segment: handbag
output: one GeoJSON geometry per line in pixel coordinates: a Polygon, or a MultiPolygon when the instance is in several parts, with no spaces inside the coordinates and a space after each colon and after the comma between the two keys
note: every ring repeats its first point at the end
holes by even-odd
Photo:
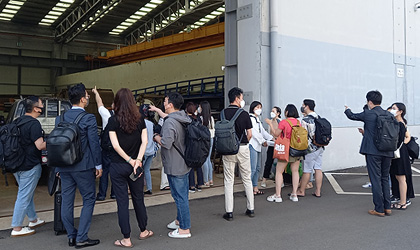
{"type": "Polygon", "coordinates": [[[273,159],[277,159],[279,160],[288,162],[289,160],[290,138],[289,140],[282,132],[282,135],[278,136],[275,142],[273,154],[273,159]]]}
{"type": "Polygon", "coordinates": [[[399,159],[400,157],[400,150],[404,142],[402,142],[400,146],[394,151],[394,158],[392,159],[399,159]]]}
{"type": "Polygon", "coordinates": [[[409,156],[413,159],[418,159],[419,157],[419,144],[416,142],[417,138],[412,136],[410,141],[407,145],[409,156]]]}

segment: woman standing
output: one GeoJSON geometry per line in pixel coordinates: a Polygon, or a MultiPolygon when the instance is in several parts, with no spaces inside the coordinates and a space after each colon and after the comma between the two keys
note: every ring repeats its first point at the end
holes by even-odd
{"type": "Polygon", "coordinates": [[[141,116],[137,107],[133,96],[130,90],[126,88],[122,88],[117,93],[114,102],[114,107],[115,115],[109,119],[109,134],[111,142],[115,151],[111,157],[111,169],[110,167],[111,180],[113,184],[117,202],[119,225],[124,238],[121,240],[114,241],[114,245],[124,247],[133,247],[130,237],[131,230],[129,219],[129,207],[128,186],[131,192],[132,200],[138,224],[141,232],[139,236],[140,239],[145,239],[153,235],[152,231],[146,230],[147,222],[147,214],[144,202],[143,188],[144,186],[144,175],[142,175],[142,162],[148,140],[146,126],[144,120],[141,116]],[[132,174],[140,174],[136,179],[132,174]]]}
{"type": "MultiPolygon", "coordinates": [[[[265,188],[266,186],[266,180],[270,177],[272,166],[274,161],[273,156],[274,147],[274,143],[272,141],[272,144],[268,146],[264,170],[262,184],[261,182],[261,187],[265,188]]],[[[276,107],[273,107],[270,114],[271,122],[276,122],[275,126],[278,127],[278,123],[280,123],[281,114],[281,110],[280,108],[275,106],[276,107]]],[[[270,134],[273,135],[273,132],[270,128],[270,134]]]]}
{"type": "Polygon", "coordinates": [[[140,111],[140,115],[144,118],[145,123],[147,132],[147,146],[145,152],[143,166],[146,183],[146,190],[143,194],[152,195],[152,181],[150,169],[151,169],[152,161],[155,154],[155,142],[153,141],[154,129],[154,123],[152,122],[154,118],[154,113],[153,111],[149,111],[149,105],[147,104],[143,104],[142,106],[141,104],[139,111],[140,111]]]}
{"type": "Polygon", "coordinates": [[[203,170],[204,185],[207,187],[213,186],[213,169],[211,161],[211,155],[213,144],[215,133],[215,127],[214,129],[215,124],[214,119],[211,115],[211,107],[209,102],[207,101],[202,101],[199,106],[198,108],[198,112],[201,116],[202,121],[204,126],[208,127],[210,132],[211,137],[210,142],[210,146],[209,155],[204,163],[202,168],[203,170]]]}
{"type": "Polygon", "coordinates": [[[412,176],[411,165],[409,157],[408,150],[406,144],[408,144],[411,137],[409,132],[406,126],[407,121],[404,117],[406,113],[406,106],[402,103],[394,103],[390,111],[396,118],[400,125],[398,145],[399,147],[400,158],[391,160],[391,164],[390,171],[391,176],[396,178],[397,182],[394,181],[392,184],[392,193],[395,198],[399,196],[400,200],[398,203],[392,204],[391,208],[395,209],[404,210],[407,208],[407,199],[414,198],[414,192],[412,184],[412,176]],[[407,185],[410,183],[412,185],[407,185]]]}
{"type": "MultiPolygon", "coordinates": [[[[276,168],[276,174],[275,178],[276,184],[276,193],[272,195],[267,197],[267,201],[273,202],[282,202],[281,191],[283,180],[283,173],[288,163],[290,163],[292,174],[292,192],[289,198],[294,202],[298,202],[297,192],[299,181],[299,167],[300,161],[302,157],[297,157],[289,156],[289,161],[278,161],[276,168]]],[[[276,122],[269,119],[268,118],[265,120],[270,127],[270,131],[273,131],[274,138],[282,135],[289,139],[291,138],[292,128],[289,122],[294,126],[299,124],[298,118],[299,114],[296,108],[293,104],[288,104],[285,109],[284,113],[287,119],[282,120],[276,128],[276,122]]]]}
{"type": "Polygon", "coordinates": [[[262,104],[258,101],[253,101],[250,106],[249,112],[252,124],[252,136],[249,145],[250,151],[251,173],[251,177],[253,188],[254,195],[260,195],[265,193],[258,189],[258,180],[259,174],[261,167],[261,150],[262,146],[267,147],[267,141],[273,140],[273,136],[266,132],[259,118],[262,113],[262,104]]]}
{"type": "MultiPolygon", "coordinates": [[[[191,168],[189,175],[189,186],[190,184],[189,192],[191,193],[195,193],[197,189],[197,191],[201,192],[202,191],[201,186],[203,186],[204,185],[203,172],[202,168],[198,168],[196,169],[197,175],[197,184],[196,186],[195,179],[195,172],[193,168],[191,168]]],[[[199,119],[198,116],[197,105],[189,101],[186,105],[186,112],[191,118],[195,120],[199,119]]]]}

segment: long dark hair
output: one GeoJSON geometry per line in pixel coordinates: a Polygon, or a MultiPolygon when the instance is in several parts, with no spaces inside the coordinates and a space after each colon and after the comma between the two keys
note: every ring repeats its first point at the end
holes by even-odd
{"type": "Polygon", "coordinates": [[[201,111],[201,115],[203,118],[203,125],[207,127],[211,122],[211,107],[209,102],[207,101],[202,101],[201,103],[200,101],[201,111]]]}
{"type": "Polygon", "coordinates": [[[406,107],[405,104],[399,102],[395,103],[391,106],[396,105],[396,106],[400,112],[401,110],[402,112],[401,116],[405,124],[407,125],[407,120],[405,118],[406,111],[406,107]]]}
{"type": "Polygon", "coordinates": [[[125,132],[129,134],[136,130],[141,118],[141,116],[133,95],[130,90],[126,88],[121,88],[116,94],[114,101],[114,108],[115,114],[117,119],[120,124],[121,129],[125,132]]]}

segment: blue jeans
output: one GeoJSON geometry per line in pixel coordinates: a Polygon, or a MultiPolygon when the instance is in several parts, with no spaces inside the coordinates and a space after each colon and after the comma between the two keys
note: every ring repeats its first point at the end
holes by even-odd
{"type": "MultiPolygon", "coordinates": [[[[102,166],[103,172],[99,182],[99,190],[97,196],[97,197],[105,200],[108,187],[108,184],[111,160],[110,159],[110,152],[104,151],[102,151],[102,166]]],[[[111,197],[115,196],[112,184],[111,185],[111,197]]]]}
{"type": "Polygon", "coordinates": [[[253,187],[257,187],[259,174],[261,167],[261,152],[257,152],[252,146],[253,145],[249,144],[250,153],[251,171],[251,178],[253,186],[253,187]]]}
{"type": "Polygon", "coordinates": [[[212,137],[210,140],[211,147],[210,148],[209,155],[204,163],[202,167],[203,171],[203,176],[205,184],[206,183],[213,180],[213,169],[211,161],[211,154],[213,146],[213,142],[214,140],[212,137]]]}
{"type": "Polygon", "coordinates": [[[181,176],[167,175],[169,183],[171,190],[171,194],[176,203],[177,209],[177,219],[179,223],[180,228],[184,230],[191,228],[190,213],[188,196],[189,194],[189,173],[181,176]]]}
{"type": "Polygon", "coordinates": [[[34,199],[34,193],[42,171],[41,164],[38,164],[30,170],[24,171],[19,171],[13,174],[19,186],[18,191],[17,198],[15,204],[11,227],[21,227],[25,217],[27,215],[30,222],[38,218],[35,210],[34,199]]]}
{"type": "Polygon", "coordinates": [[[144,176],[146,183],[146,189],[151,191],[152,189],[152,181],[150,169],[151,167],[153,156],[154,155],[149,155],[151,156],[145,156],[145,158],[143,162],[144,176]]]}

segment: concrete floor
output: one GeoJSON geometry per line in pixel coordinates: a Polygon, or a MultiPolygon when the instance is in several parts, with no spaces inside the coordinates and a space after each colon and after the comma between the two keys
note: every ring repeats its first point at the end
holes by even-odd
{"type": "MultiPolygon", "coordinates": [[[[192,238],[184,240],[169,239],[166,224],[173,220],[176,214],[176,208],[169,194],[155,195],[146,201],[148,209],[148,228],[154,231],[155,236],[142,242],[135,237],[140,233],[135,222],[133,210],[131,213],[132,240],[136,248],[147,249],[180,249],[184,250],[227,249],[231,250],[256,249],[350,249],[419,249],[418,225],[420,224],[419,207],[417,199],[413,199],[413,204],[405,211],[393,211],[392,216],[382,218],[370,215],[366,212],[373,207],[370,189],[360,188],[368,180],[364,167],[330,173],[344,193],[337,194],[337,186],[330,184],[330,179],[324,178],[322,193],[322,198],[315,198],[309,194],[314,190],[308,190],[308,197],[300,198],[297,204],[288,200],[287,195],[292,189],[287,185],[282,192],[284,199],[283,203],[271,203],[266,201],[266,196],[274,192],[273,183],[265,190],[266,194],[255,197],[256,218],[249,218],[243,214],[246,208],[246,200],[240,184],[236,184],[234,219],[231,223],[220,218],[224,212],[223,187],[217,187],[190,195],[190,204],[192,223],[192,238]]],[[[0,231],[0,249],[68,249],[66,235],[54,236],[52,222],[37,229],[35,235],[22,238],[10,238],[10,230],[0,231]]],[[[101,244],[89,249],[116,249],[113,245],[113,241],[122,237],[118,226],[116,212],[109,212],[94,216],[89,234],[90,238],[100,238],[101,244]]],[[[420,191],[420,175],[413,170],[415,190],[420,191]]],[[[420,171],[420,165],[415,164],[416,171],[420,171]]],[[[95,208],[95,213],[98,208],[99,204],[95,208]]]]}

